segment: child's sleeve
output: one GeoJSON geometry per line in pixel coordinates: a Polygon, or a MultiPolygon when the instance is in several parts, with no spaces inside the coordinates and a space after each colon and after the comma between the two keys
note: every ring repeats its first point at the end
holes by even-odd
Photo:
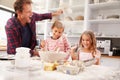
{"type": "Polygon", "coordinates": [[[66,36],[64,34],[63,38],[64,46],[64,51],[66,52],[70,50],[70,44],[66,36]]]}
{"type": "Polygon", "coordinates": [[[50,39],[49,41],[49,38],[45,40],[46,45],[45,46],[45,50],[48,51],[49,51],[49,47],[48,47],[50,39]]]}

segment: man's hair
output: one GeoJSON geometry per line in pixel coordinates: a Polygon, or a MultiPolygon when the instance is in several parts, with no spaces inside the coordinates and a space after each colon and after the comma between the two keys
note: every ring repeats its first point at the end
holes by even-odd
{"type": "Polygon", "coordinates": [[[16,0],[14,3],[14,8],[15,12],[18,11],[22,12],[23,10],[23,5],[26,4],[31,4],[32,2],[32,0],[16,0]]]}

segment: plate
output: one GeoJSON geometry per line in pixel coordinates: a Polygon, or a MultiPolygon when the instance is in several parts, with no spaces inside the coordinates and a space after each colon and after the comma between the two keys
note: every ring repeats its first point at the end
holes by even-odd
{"type": "Polygon", "coordinates": [[[15,65],[10,65],[12,66],[7,66],[7,70],[12,72],[17,71],[27,71],[25,70],[32,72],[33,71],[37,71],[41,70],[41,67],[39,66],[34,66],[26,68],[16,68],[15,65]]]}
{"type": "Polygon", "coordinates": [[[14,60],[15,59],[15,55],[0,55],[0,60],[14,60]]]}

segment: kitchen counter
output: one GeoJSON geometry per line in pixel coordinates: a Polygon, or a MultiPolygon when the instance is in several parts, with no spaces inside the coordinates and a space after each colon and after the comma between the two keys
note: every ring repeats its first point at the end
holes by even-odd
{"type": "Polygon", "coordinates": [[[105,54],[102,54],[102,57],[113,58],[120,59],[120,56],[109,56],[105,54]]]}
{"type": "Polygon", "coordinates": [[[0,54],[7,54],[7,51],[5,50],[0,50],[0,54]]]}
{"type": "Polygon", "coordinates": [[[120,80],[120,71],[117,71],[114,69],[99,65],[94,65],[87,67],[86,67],[84,71],[79,73],[78,75],[73,75],[65,74],[61,72],[55,71],[45,71],[41,68],[40,67],[39,62],[40,64],[40,60],[36,60],[34,61],[33,59],[34,66],[32,63],[33,68],[32,66],[32,70],[28,69],[30,70],[26,69],[16,69],[11,63],[11,61],[7,60],[9,61],[0,61],[0,67],[1,65],[0,74],[0,80],[24,80],[22,79],[27,80],[120,80]],[[34,65],[37,64],[36,66],[34,65]]]}
{"type": "Polygon", "coordinates": [[[0,44],[0,51],[6,51],[7,49],[7,47],[5,46],[1,46],[0,44]]]}

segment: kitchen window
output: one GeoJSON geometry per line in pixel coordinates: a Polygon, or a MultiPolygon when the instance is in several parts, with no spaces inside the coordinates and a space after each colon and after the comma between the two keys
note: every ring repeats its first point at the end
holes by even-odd
{"type": "Polygon", "coordinates": [[[12,17],[14,13],[15,12],[11,10],[6,8],[6,7],[0,5],[0,46],[6,46],[7,44],[7,39],[5,30],[5,26],[8,19],[12,17]]]}

